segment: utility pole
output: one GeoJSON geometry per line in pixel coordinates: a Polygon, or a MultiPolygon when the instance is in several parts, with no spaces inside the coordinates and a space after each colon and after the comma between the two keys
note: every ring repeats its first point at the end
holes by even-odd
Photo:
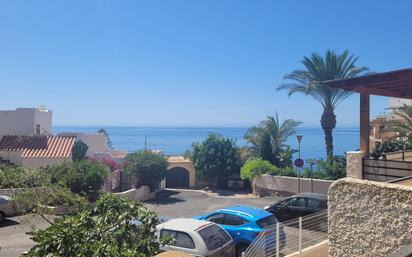
{"type": "MultiPolygon", "coordinates": [[[[301,143],[303,136],[304,135],[297,135],[298,145],[298,159],[301,159],[301,143]]],[[[298,193],[300,193],[301,185],[301,167],[298,167],[298,193]]]]}
{"type": "Polygon", "coordinates": [[[146,152],[147,150],[147,136],[145,136],[145,139],[144,146],[145,144],[144,148],[146,152]]]}

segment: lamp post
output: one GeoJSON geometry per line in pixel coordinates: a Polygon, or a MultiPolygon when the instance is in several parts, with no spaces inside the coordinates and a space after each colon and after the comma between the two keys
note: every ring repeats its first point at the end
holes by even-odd
{"type": "Polygon", "coordinates": [[[317,163],[317,160],[313,159],[308,159],[310,160],[306,160],[308,161],[306,162],[310,164],[311,178],[311,192],[313,192],[313,165],[317,163]]]}
{"type": "MultiPolygon", "coordinates": [[[[301,143],[303,136],[304,135],[297,135],[298,145],[298,156],[299,160],[301,156],[301,143]]],[[[301,179],[301,169],[302,168],[298,167],[298,193],[300,193],[300,191],[301,185],[300,187],[301,181],[300,181],[301,179]]]]}

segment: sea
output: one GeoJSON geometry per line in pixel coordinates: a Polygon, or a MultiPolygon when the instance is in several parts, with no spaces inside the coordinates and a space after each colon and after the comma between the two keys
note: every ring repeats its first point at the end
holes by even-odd
{"type": "MultiPolygon", "coordinates": [[[[146,140],[148,149],[157,150],[161,150],[167,155],[176,155],[181,154],[190,149],[193,143],[200,142],[206,138],[208,134],[214,132],[235,140],[238,146],[246,146],[247,142],[243,138],[249,128],[219,128],[215,127],[205,128],[177,127],[103,127],[108,133],[115,149],[123,149],[132,152],[144,149],[146,140]]],[[[303,136],[301,143],[301,155],[302,159],[323,159],[326,155],[323,130],[319,127],[299,127],[296,133],[303,136]]],[[[342,155],[347,151],[355,150],[359,148],[359,127],[339,127],[334,129],[334,153],[337,155],[342,155]]],[[[74,132],[95,133],[102,127],[98,126],[53,126],[54,133],[67,132],[74,132]]],[[[287,142],[292,148],[297,149],[298,147],[296,136],[291,136],[287,142]]]]}

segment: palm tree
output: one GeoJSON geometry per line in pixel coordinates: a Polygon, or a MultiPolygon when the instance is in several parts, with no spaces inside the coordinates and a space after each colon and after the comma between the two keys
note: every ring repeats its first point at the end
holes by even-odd
{"type": "Polygon", "coordinates": [[[320,122],[325,136],[326,151],[328,158],[333,157],[333,130],[336,126],[336,121],[335,108],[353,92],[340,89],[334,89],[329,87],[322,83],[323,81],[349,78],[364,75],[370,70],[366,67],[357,67],[355,64],[359,58],[349,54],[348,49],[340,55],[329,49],[323,58],[319,53],[314,53],[309,57],[304,57],[302,62],[305,68],[304,70],[296,70],[284,77],[285,80],[290,80],[293,82],[279,86],[277,90],[287,90],[289,97],[295,93],[302,93],[312,97],[323,106],[323,111],[320,122]]]}
{"type": "Polygon", "coordinates": [[[269,116],[257,126],[252,127],[249,129],[244,137],[252,146],[255,151],[257,156],[272,163],[273,164],[279,167],[284,167],[290,165],[291,154],[286,153],[288,152],[292,152],[291,148],[285,144],[289,136],[294,134],[297,126],[302,123],[289,118],[281,124],[276,113],[275,117],[269,116]]]}
{"type": "Polygon", "coordinates": [[[403,106],[398,109],[400,110],[395,111],[394,114],[400,116],[402,120],[396,120],[392,122],[391,126],[394,131],[398,133],[400,137],[407,137],[408,141],[412,141],[412,106],[404,104],[403,106]]]}

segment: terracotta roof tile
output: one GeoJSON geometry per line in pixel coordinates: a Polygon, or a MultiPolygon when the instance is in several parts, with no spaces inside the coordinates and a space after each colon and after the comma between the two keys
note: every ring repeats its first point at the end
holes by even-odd
{"type": "Polygon", "coordinates": [[[70,157],[72,148],[75,142],[75,137],[67,136],[22,136],[6,135],[1,138],[0,143],[0,150],[7,151],[22,151],[22,157],[70,157]]]}

